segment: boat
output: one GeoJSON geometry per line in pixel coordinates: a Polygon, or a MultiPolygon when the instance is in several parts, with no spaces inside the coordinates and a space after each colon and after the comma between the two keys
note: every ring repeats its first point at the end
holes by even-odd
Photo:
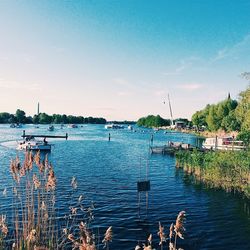
{"type": "Polygon", "coordinates": [[[29,150],[36,151],[51,151],[52,145],[47,140],[47,138],[65,138],[67,141],[68,137],[68,136],[67,132],[65,136],[61,136],[43,135],[29,135],[25,134],[25,129],[23,132],[22,138],[23,136],[23,141],[19,142],[18,141],[17,150],[31,151],[29,150]],[[39,140],[35,138],[43,138],[43,140],[39,140]]]}
{"type": "Polygon", "coordinates": [[[74,124],[71,124],[67,126],[70,128],[78,128],[78,125],[74,124]]]}
{"type": "Polygon", "coordinates": [[[46,140],[46,138],[43,139],[45,140],[36,140],[35,137],[31,136],[30,137],[26,137],[24,141],[23,142],[19,142],[17,148],[18,150],[31,151],[29,150],[40,151],[51,151],[52,144],[49,144],[46,140]]]}
{"type": "Polygon", "coordinates": [[[124,126],[123,125],[115,124],[106,124],[105,127],[107,129],[124,129],[124,126]]]}
{"type": "Polygon", "coordinates": [[[150,149],[151,154],[174,154],[175,150],[174,148],[167,145],[163,145],[165,146],[151,146],[150,149]]]}
{"type": "Polygon", "coordinates": [[[48,131],[54,131],[54,126],[52,125],[48,127],[48,131]]]}
{"type": "Polygon", "coordinates": [[[243,141],[236,141],[233,136],[220,137],[216,137],[218,136],[214,137],[206,138],[202,145],[202,146],[204,149],[213,150],[242,150],[246,148],[244,145],[243,141]]]}
{"type": "Polygon", "coordinates": [[[22,128],[22,124],[18,123],[14,124],[16,123],[12,123],[10,126],[10,128],[22,128]]]}
{"type": "Polygon", "coordinates": [[[22,128],[22,124],[18,123],[16,124],[16,128],[22,128]]]}
{"type": "Polygon", "coordinates": [[[162,146],[150,146],[150,152],[153,154],[168,154],[172,155],[179,151],[180,150],[193,151],[195,149],[200,150],[202,150],[198,148],[191,145],[191,144],[180,142],[176,142],[168,141],[167,144],[166,144],[162,146]]]}
{"type": "Polygon", "coordinates": [[[128,125],[127,129],[132,131],[134,129],[132,125],[128,125]]]}

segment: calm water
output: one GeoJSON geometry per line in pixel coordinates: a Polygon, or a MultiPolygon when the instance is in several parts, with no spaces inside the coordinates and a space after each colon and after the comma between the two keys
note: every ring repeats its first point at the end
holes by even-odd
{"type": "MultiPolygon", "coordinates": [[[[185,250],[206,249],[250,249],[250,226],[249,205],[245,201],[223,191],[209,190],[203,187],[191,184],[182,171],[175,169],[175,159],[169,156],[155,155],[149,155],[148,145],[152,130],[143,131],[138,129],[136,133],[126,130],[105,130],[103,125],[84,125],[77,129],[63,128],[65,129],[56,128],[54,132],[48,132],[45,125],[37,129],[31,125],[27,125],[20,129],[12,129],[5,125],[0,125],[0,176],[1,180],[0,189],[0,214],[7,213],[11,202],[1,192],[7,186],[7,195],[12,184],[9,172],[9,160],[16,155],[16,140],[20,140],[23,128],[28,133],[43,133],[58,134],[69,133],[69,140],[48,140],[55,144],[51,154],[50,159],[54,167],[57,178],[57,212],[59,217],[69,213],[70,199],[70,184],[72,176],[76,176],[78,183],[78,194],[83,194],[86,200],[94,202],[95,206],[94,214],[95,218],[91,226],[103,234],[108,226],[113,226],[114,237],[110,249],[121,250],[133,250],[138,241],[144,241],[148,234],[152,232],[155,249],[158,247],[158,220],[165,226],[167,232],[170,224],[174,222],[179,211],[183,210],[187,211],[186,239],[178,241],[185,250]],[[139,178],[145,178],[147,163],[149,167],[148,176],[151,182],[151,189],[149,193],[148,216],[146,216],[145,204],[141,204],[141,218],[138,217],[138,201],[136,185],[139,178]],[[111,142],[107,141],[109,131],[111,135],[111,142]]],[[[169,140],[195,143],[196,137],[175,133],[164,134],[162,131],[154,134],[154,145],[162,144],[169,140]]],[[[17,152],[22,156],[22,152],[17,152]]]]}

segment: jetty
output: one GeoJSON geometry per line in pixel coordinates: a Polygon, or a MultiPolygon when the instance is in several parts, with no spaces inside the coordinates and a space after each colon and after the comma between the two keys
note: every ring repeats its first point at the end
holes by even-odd
{"type": "Polygon", "coordinates": [[[196,150],[200,151],[204,151],[204,149],[202,148],[196,147],[192,145],[187,143],[177,142],[173,142],[169,141],[168,144],[161,146],[150,146],[150,150],[151,154],[161,154],[166,155],[164,154],[174,155],[177,151],[181,150],[192,151],[196,149],[196,150]]]}
{"type": "Polygon", "coordinates": [[[65,136],[59,135],[39,135],[33,134],[35,135],[27,134],[26,135],[25,130],[23,130],[23,133],[21,137],[23,137],[23,141],[18,143],[17,149],[20,150],[31,151],[29,150],[38,151],[51,151],[52,144],[48,143],[47,138],[62,138],[67,140],[68,139],[68,135],[67,132],[65,136]],[[43,140],[38,140],[35,138],[43,138],[43,140]]]}

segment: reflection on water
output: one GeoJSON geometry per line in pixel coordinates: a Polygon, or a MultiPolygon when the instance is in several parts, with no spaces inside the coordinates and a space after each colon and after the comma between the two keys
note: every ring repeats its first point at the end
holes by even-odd
{"type": "MultiPolygon", "coordinates": [[[[55,127],[55,131],[49,133],[54,134],[70,133],[68,141],[62,140],[48,140],[55,145],[49,157],[54,168],[57,179],[56,198],[56,215],[63,224],[65,214],[69,214],[69,209],[72,205],[72,200],[77,200],[82,194],[87,205],[94,202],[94,219],[91,224],[95,232],[102,237],[105,231],[109,226],[113,227],[114,237],[110,249],[134,249],[138,241],[145,242],[149,234],[153,233],[153,242],[156,248],[158,247],[158,238],[157,233],[159,220],[165,228],[166,234],[171,223],[174,222],[179,211],[183,210],[187,211],[186,240],[179,240],[180,246],[186,250],[203,249],[250,249],[250,243],[248,239],[250,234],[249,211],[249,203],[237,197],[219,190],[206,189],[203,185],[195,185],[187,179],[181,170],[176,171],[174,157],[158,155],[149,155],[148,146],[152,131],[148,130],[142,131],[138,129],[136,133],[128,130],[105,130],[103,125],[87,125],[76,129],[55,127]],[[148,217],[138,218],[137,182],[140,175],[140,159],[149,159],[149,176],[151,187],[149,198],[148,217]],[[77,193],[72,192],[70,183],[74,175],[77,180],[77,193]],[[108,133],[111,133],[111,141],[108,141],[108,133]]],[[[17,140],[21,139],[22,129],[12,129],[4,125],[0,125],[0,154],[1,162],[0,175],[1,179],[0,192],[7,188],[7,196],[0,195],[1,202],[0,209],[0,214],[5,213],[9,214],[9,206],[12,202],[10,194],[12,183],[9,172],[10,159],[16,156],[15,144],[17,140]]],[[[183,141],[187,143],[196,143],[196,137],[172,132],[165,134],[161,131],[154,134],[154,145],[160,145],[170,140],[175,141],[183,141]]],[[[39,133],[44,134],[48,133],[46,125],[36,128],[27,124],[23,129],[28,133],[39,133]]],[[[19,157],[23,158],[23,152],[18,152],[19,157]]]]}

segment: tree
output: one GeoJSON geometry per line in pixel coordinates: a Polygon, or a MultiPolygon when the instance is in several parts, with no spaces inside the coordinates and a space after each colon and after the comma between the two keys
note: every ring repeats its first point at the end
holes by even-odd
{"type": "Polygon", "coordinates": [[[204,126],[208,127],[207,126],[207,122],[206,119],[208,115],[210,107],[209,103],[205,108],[205,109],[198,111],[194,114],[193,113],[192,120],[191,118],[193,124],[199,127],[204,126]]]}
{"type": "Polygon", "coordinates": [[[17,109],[16,112],[15,117],[16,115],[17,122],[22,123],[24,123],[26,119],[25,112],[19,109],[17,109]]]}
{"type": "Polygon", "coordinates": [[[9,120],[11,116],[12,115],[6,112],[2,112],[1,114],[0,112],[0,123],[8,123],[9,120]]]}
{"type": "Polygon", "coordinates": [[[137,122],[137,125],[140,126],[150,127],[154,127],[169,126],[170,124],[170,120],[168,119],[164,119],[160,116],[158,115],[156,116],[152,115],[148,115],[150,116],[140,118],[137,122]]]}
{"type": "Polygon", "coordinates": [[[228,115],[224,117],[221,123],[221,128],[226,131],[239,131],[240,129],[240,124],[237,119],[235,113],[235,111],[233,110],[231,110],[228,115]]]}
{"type": "Polygon", "coordinates": [[[239,103],[236,109],[236,115],[237,119],[241,125],[241,129],[244,130],[250,130],[250,84],[246,90],[241,92],[239,95],[240,98],[239,103]]]}
{"type": "Polygon", "coordinates": [[[44,124],[48,124],[52,122],[52,117],[45,113],[40,113],[39,116],[39,123],[44,124]]]}
{"type": "Polygon", "coordinates": [[[39,122],[39,115],[34,115],[32,120],[34,124],[38,124],[39,122]]]}
{"type": "Polygon", "coordinates": [[[220,128],[220,124],[218,122],[217,112],[217,108],[216,105],[211,105],[210,109],[209,110],[208,117],[207,115],[206,120],[208,127],[208,129],[211,131],[216,131],[220,128]]]}

